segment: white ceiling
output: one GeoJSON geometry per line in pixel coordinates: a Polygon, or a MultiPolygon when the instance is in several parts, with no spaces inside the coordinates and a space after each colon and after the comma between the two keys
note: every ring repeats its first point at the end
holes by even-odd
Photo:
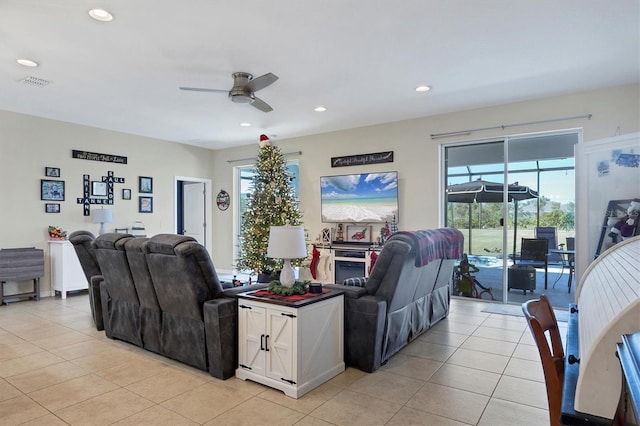
{"type": "Polygon", "coordinates": [[[257,142],[260,133],[271,135],[275,140],[626,84],[640,81],[640,13],[638,0],[282,0],[183,0],[0,0],[0,109],[216,149],[257,142]],[[280,80],[256,94],[275,109],[267,114],[245,104],[234,104],[223,94],[179,91],[179,86],[231,89],[234,71],[244,71],[258,76],[272,71],[280,80]],[[92,7],[104,7],[116,17],[110,24],[94,21],[86,14],[92,7]],[[20,83],[27,75],[52,81],[48,86],[36,87],[20,83]],[[25,68],[15,61],[25,57],[41,63],[38,68],[25,68]],[[415,87],[422,84],[433,85],[430,93],[416,93],[415,87]],[[312,111],[319,104],[329,108],[324,114],[312,111]],[[251,122],[253,127],[239,127],[240,122],[251,122]]]}

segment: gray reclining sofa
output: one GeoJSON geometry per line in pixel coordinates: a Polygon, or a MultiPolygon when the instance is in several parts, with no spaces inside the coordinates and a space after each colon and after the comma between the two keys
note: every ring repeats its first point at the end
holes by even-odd
{"type": "Polygon", "coordinates": [[[324,287],[345,291],[345,363],[367,372],[373,372],[414,339],[448,315],[451,284],[454,264],[463,254],[463,236],[458,230],[451,228],[395,233],[384,245],[364,286],[354,286],[330,284],[324,287]]]}
{"type": "Polygon", "coordinates": [[[95,248],[93,244],[95,237],[93,233],[83,230],[72,232],[69,236],[69,242],[73,245],[88,284],[88,290],[91,314],[98,331],[104,330],[102,310],[100,299],[100,284],[104,280],[95,253],[95,248]]]}
{"type": "Polygon", "coordinates": [[[171,234],[161,234],[148,238],[136,238],[130,235],[110,233],[97,237],[93,243],[100,266],[104,273],[104,281],[100,287],[105,331],[108,337],[126,341],[208,372],[214,377],[225,379],[234,376],[237,365],[237,316],[236,297],[239,292],[249,291],[266,287],[262,285],[239,287],[223,290],[210,257],[205,247],[190,237],[171,234]]]}

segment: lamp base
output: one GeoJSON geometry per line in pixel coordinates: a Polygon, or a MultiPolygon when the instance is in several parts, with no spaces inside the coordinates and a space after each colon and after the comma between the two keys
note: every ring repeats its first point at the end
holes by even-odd
{"type": "Polygon", "coordinates": [[[106,232],[106,227],[104,222],[103,222],[100,224],[99,235],[105,234],[107,231],[106,232]]]}
{"type": "Polygon", "coordinates": [[[280,282],[283,287],[291,288],[295,282],[295,278],[293,269],[290,262],[290,259],[284,259],[283,267],[280,273],[280,282]]]}

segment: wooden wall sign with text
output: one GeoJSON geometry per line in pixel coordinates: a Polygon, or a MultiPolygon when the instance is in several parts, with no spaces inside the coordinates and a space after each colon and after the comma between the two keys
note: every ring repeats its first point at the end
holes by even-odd
{"type": "Polygon", "coordinates": [[[335,157],[331,157],[331,167],[339,167],[361,165],[374,164],[392,162],[394,161],[393,155],[393,151],[385,151],[387,152],[372,153],[355,155],[335,157]]]}
{"type": "Polygon", "coordinates": [[[97,161],[109,162],[123,164],[127,164],[127,157],[123,156],[90,152],[77,150],[72,150],[72,158],[97,161]]]}

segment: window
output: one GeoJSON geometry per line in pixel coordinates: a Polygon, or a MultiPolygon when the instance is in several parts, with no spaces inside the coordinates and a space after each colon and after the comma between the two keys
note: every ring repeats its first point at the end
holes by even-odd
{"type": "MultiPolygon", "coordinates": [[[[242,166],[237,168],[237,185],[239,196],[235,235],[238,236],[242,227],[243,215],[246,210],[249,197],[253,190],[252,184],[255,173],[255,166],[251,165],[249,166],[242,166]]],[[[292,184],[296,198],[299,199],[299,166],[297,160],[293,160],[291,161],[287,161],[287,172],[293,177],[292,184]]]]}

